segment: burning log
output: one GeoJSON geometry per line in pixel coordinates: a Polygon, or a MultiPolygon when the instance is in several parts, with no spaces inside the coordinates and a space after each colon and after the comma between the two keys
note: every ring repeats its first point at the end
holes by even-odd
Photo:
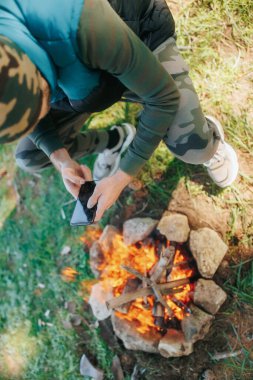
{"type": "Polygon", "coordinates": [[[170,300],[177,306],[182,309],[184,313],[188,315],[188,314],[192,314],[192,311],[191,310],[185,303],[178,299],[174,297],[173,296],[170,300]]]}
{"type": "MultiPolygon", "coordinates": [[[[137,290],[141,283],[141,281],[137,278],[133,279],[131,278],[129,279],[128,279],[127,283],[124,289],[122,295],[127,294],[131,292],[133,292],[137,290]]],[[[127,314],[130,308],[131,304],[131,302],[130,302],[123,304],[116,310],[124,314],[127,314]]]]}
{"type": "Polygon", "coordinates": [[[158,282],[162,277],[164,273],[168,268],[169,267],[171,267],[170,271],[172,269],[175,255],[176,251],[175,246],[171,245],[170,247],[166,248],[164,252],[162,252],[159,260],[155,266],[151,269],[150,274],[150,279],[153,281],[158,282]]]}
{"type": "Polygon", "coordinates": [[[159,302],[155,302],[155,303],[153,307],[152,314],[154,318],[154,322],[156,326],[161,327],[159,328],[164,329],[166,328],[165,319],[165,309],[163,305],[159,302]]]}
{"type": "MultiPolygon", "coordinates": [[[[146,288],[142,288],[134,292],[131,292],[111,299],[106,302],[106,305],[109,310],[114,309],[122,305],[123,304],[136,300],[138,298],[142,298],[146,296],[153,295],[155,294],[153,289],[150,285],[146,288]]],[[[174,294],[178,293],[182,291],[182,289],[177,289],[185,285],[190,284],[191,280],[190,278],[183,278],[185,279],[181,279],[162,284],[157,284],[158,289],[159,289],[162,294],[163,295],[174,294]]]]}
{"type": "Polygon", "coordinates": [[[127,266],[123,266],[122,264],[122,268],[134,275],[142,280],[145,280],[148,285],[152,288],[157,299],[164,307],[167,311],[170,317],[171,316],[173,315],[173,312],[165,300],[164,300],[157,283],[154,281],[148,278],[143,276],[141,273],[134,269],[127,266]]]}
{"type": "Polygon", "coordinates": [[[180,267],[180,269],[187,269],[192,267],[192,264],[194,264],[194,259],[191,259],[187,260],[174,264],[173,267],[174,268],[180,267]]]}

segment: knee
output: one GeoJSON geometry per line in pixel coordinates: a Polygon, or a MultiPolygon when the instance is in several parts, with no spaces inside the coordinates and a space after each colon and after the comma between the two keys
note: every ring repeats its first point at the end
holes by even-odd
{"type": "Polygon", "coordinates": [[[183,141],[178,142],[173,141],[171,142],[167,140],[165,142],[168,148],[173,154],[177,158],[186,163],[196,165],[203,164],[211,159],[214,155],[217,149],[217,142],[213,136],[207,136],[207,138],[202,138],[204,137],[193,133],[189,136],[183,141]]]}
{"type": "Polygon", "coordinates": [[[34,173],[35,172],[33,167],[31,166],[31,162],[30,158],[26,156],[25,151],[19,151],[17,148],[15,152],[15,157],[16,165],[23,170],[30,173],[34,173]]]}
{"type": "Polygon", "coordinates": [[[45,159],[46,157],[44,153],[36,148],[33,143],[29,140],[30,141],[24,141],[27,139],[22,139],[18,144],[15,151],[15,160],[18,167],[25,171],[29,173],[34,174],[38,172],[48,165],[45,159]]]}

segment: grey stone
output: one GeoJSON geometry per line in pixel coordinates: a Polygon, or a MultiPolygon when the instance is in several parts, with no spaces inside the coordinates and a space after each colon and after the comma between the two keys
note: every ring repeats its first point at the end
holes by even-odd
{"type": "Polygon", "coordinates": [[[89,303],[92,309],[93,315],[100,321],[104,320],[110,316],[112,312],[112,311],[107,309],[106,303],[109,299],[113,298],[113,289],[109,282],[107,281],[100,281],[92,287],[91,294],[90,293],[89,303]]]}
{"type": "Polygon", "coordinates": [[[191,304],[190,307],[192,314],[188,316],[185,317],[181,322],[182,331],[183,331],[186,341],[189,342],[194,343],[199,340],[204,338],[210,329],[211,323],[214,318],[213,316],[203,311],[193,304],[191,304]]]}
{"type": "Polygon", "coordinates": [[[95,241],[92,245],[89,252],[90,259],[89,261],[91,270],[95,277],[97,278],[99,277],[101,273],[100,268],[104,260],[104,256],[100,243],[97,241],[95,241]]]}
{"type": "Polygon", "coordinates": [[[124,241],[126,245],[130,245],[142,240],[149,236],[151,233],[155,228],[158,222],[158,221],[151,218],[133,218],[135,219],[130,219],[125,222],[123,226],[123,233],[124,241]]]}
{"type": "Polygon", "coordinates": [[[217,313],[221,306],[227,299],[227,295],[215,282],[211,280],[199,279],[196,284],[194,292],[194,296],[193,300],[195,304],[203,309],[209,313],[213,314],[217,313]]]}
{"type": "Polygon", "coordinates": [[[208,228],[203,228],[196,231],[191,231],[190,236],[190,248],[193,255],[197,263],[198,268],[201,275],[205,278],[212,278],[218,268],[224,257],[228,249],[228,247],[223,241],[218,234],[218,233],[208,228]]]}
{"type": "Polygon", "coordinates": [[[94,367],[90,362],[86,356],[87,355],[83,355],[80,362],[80,374],[83,376],[89,377],[95,380],[102,380],[104,379],[104,375],[103,371],[94,367]]]}
{"type": "Polygon", "coordinates": [[[161,355],[166,358],[173,357],[177,357],[186,356],[190,355],[193,351],[193,343],[191,342],[187,342],[182,331],[175,330],[173,329],[169,329],[164,337],[160,340],[158,348],[161,355]]]}
{"type": "Polygon", "coordinates": [[[187,241],[189,236],[190,230],[187,217],[185,215],[168,212],[165,212],[157,227],[161,234],[165,235],[168,240],[173,241],[180,243],[183,243],[187,241]]]}
{"type": "Polygon", "coordinates": [[[155,329],[151,329],[151,331],[143,334],[137,331],[138,323],[134,321],[130,321],[121,318],[116,315],[116,313],[112,313],[112,317],[111,317],[114,330],[118,338],[122,340],[124,345],[126,349],[138,351],[142,351],[152,353],[159,353],[158,346],[161,335],[155,329]]]}
{"type": "Polygon", "coordinates": [[[111,225],[107,225],[103,231],[103,232],[99,239],[99,243],[101,247],[101,248],[104,253],[109,252],[113,249],[113,242],[116,236],[117,235],[119,234],[119,230],[115,227],[111,225]]]}

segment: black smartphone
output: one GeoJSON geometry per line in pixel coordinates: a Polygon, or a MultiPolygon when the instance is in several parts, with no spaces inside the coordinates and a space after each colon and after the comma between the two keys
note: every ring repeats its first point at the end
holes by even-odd
{"type": "Polygon", "coordinates": [[[75,207],[72,217],[70,222],[71,226],[80,226],[93,224],[95,219],[97,209],[97,205],[90,209],[86,207],[89,199],[92,195],[95,189],[96,185],[97,184],[93,181],[87,181],[86,183],[81,186],[77,201],[75,207]]]}

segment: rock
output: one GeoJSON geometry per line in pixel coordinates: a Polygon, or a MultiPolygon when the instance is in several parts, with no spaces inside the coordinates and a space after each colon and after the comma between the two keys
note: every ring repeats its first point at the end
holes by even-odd
{"type": "Polygon", "coordinates": [[[89,303],[92,309],[93,314],[99,321],[103,320],[107,318],[111,315],[112,311],[107,309],[106,302],[107,301],[113,297],[113,289],[109,282],[105,280],[106,281],[101,281],[93,286],[91,292],[89,300],[89,303]]]}
{"type": "Polygon", "coordinates": [[[230,211],[227,207],[222,209],[222,205],[217,204],[211,197],[204,193],[204,192],[195,196],[190,194],[183,182],[180,182],[177,188],[172,194],[172,198],[168,206],[168,210],[172,212],[177,212],[186,215],[188,219],[191,229],[197,229],[205,227],[208,227],[220,233],[224,238],[229,228],[229,223],[230,211]]]}
{"type": "Polygon", "coordinates": [[[170,241],[174,241],[179,243],[183,243],[187,241],[189,236],[190,230],[187,217],[185,215],[172,213],[170,212],[165,212],[164,216],[162,218],[159,223],[157,228],[160,232],[161,234],[165,235],[168,240],[170,241]]]}
{"type": "Polygon", "coordinates": [[[226,301],[227,295],[214,281],[210,280],[199,279],[196,284],[193,301],[195,305],[199,306],[203,309],[209,313],[213,314],[213,315],[217,313],[223,303],[226,301]]]}
{"type": "Polygon", "coordinates": [[[61,255],[67,255],[71,253],[71,247],[67,246],[63,247],[63,248],[61,252],[61,255]]]}
{"type": "Polygon", "coordinates": [[[160,341],[158,348],[161,355],[166,358],[173,357],[177,357],[186,356],[190,355],[193,351],[193,343],[191,342],[187,342],[182,331],[175,330],[173,329],[169,329],[166,334],[160,341]]]}
{"type": "Polygon", "coordinates": [[[218,233],[208,228],[203,228],[196,231],[191,231],[190,236],[190,248],[193,255],[197,263],[198,269],[201,275],[205,278],[212,278],[218,268],[224,257],[228,249],[228,247],[223,241],[218,234],[218,233]]]}
{"type": "Polygon", "coordinates": [[[107,225],[103,231],[103,232],[99,239],[99,243],[101,247],[101,248],[104,253],[109,252],[113,249],[113,242],[116,236],[117,235],[119,234],[119,230],[115,227],[111,225],[107,225]]]}
{"type": "Polygon", "coordinates": [[[126,221],[123,226],[123,235],[125,244],[128,245],[134,244],[139,241],[141,241],[148,237],[155,228],[158,222],[159,221],[149,218],[135,218],[126,221]]]}
{"type": "Polygon", "coordinates": [[[129,321],[125,319],[118,317],[116,313],[112,313],[112,322],[115,333],[119,339],[121,339],[126,349],[138,351],[142,351],[152,353],[159,353],[158,346],[161,335],[154,329],[147,333],[143,334],[137,331],[138,324],[134,321],[129,321]]]}
{"type": "Polygon", "coordinates": [[[95,241],[92,245],[89,252],[90,260],[89,259],[90,267],[92,272],[96,278],[100,278],[99,277],[101,273],[100,268],[104,260],[104,256],[100,243],[97,241],[95,241]]]}
{"type": "Polygon", "coordinates": [[[199,340],[204,338],[210,329],[211,323],[214,318],[212,315],[208,314],[200,309],[196,306],[192,304],[191,303],[190,307],[192,314],[188,316],[185,317],[181,322],[182,331],[183,331],[186,341],[189,342],[194,343],[199,340]]]}
{"type": "Polygon", "coordinates": [[[104,375],[103,371],[94,367],[90,362],[86,356],[87,355],[83,355],[81,359],[80,366],[80,374],[83,376],[89,377],[95,380],[102,380],[104,379],[104,375]]]}

